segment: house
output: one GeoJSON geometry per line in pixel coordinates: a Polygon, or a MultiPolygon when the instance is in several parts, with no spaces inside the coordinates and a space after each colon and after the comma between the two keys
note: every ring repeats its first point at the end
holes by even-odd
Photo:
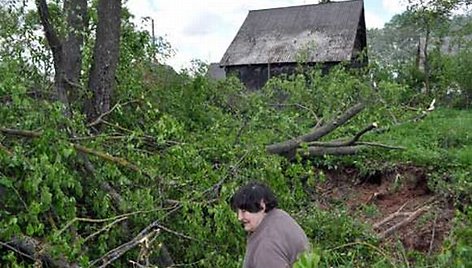
{"type": "Polygon", "coordinates": [[[353,66],[362,66],[367,64],[367,56],[359,57],[366,48],[366,30],[364,14],[364,6],[362,0],[347,1],[267,9],[249,11],[247,17],[220,61],[220,66],[224,68],[227,74],[237,75],[248,89],[260,89],[272,75],[291,74],[295,72],[299,63],[310,65],[321,64],[325,70],[343,61],[353,66]]]}
{"type": "Polygon", "coordinates": [[[218,64],[220,63],[210,63],[208,67],[208,69],[206,75],[209,78],[216,81],[225,79],[226,78],[226,74],[224,68],[223,68],[218,64]]]}

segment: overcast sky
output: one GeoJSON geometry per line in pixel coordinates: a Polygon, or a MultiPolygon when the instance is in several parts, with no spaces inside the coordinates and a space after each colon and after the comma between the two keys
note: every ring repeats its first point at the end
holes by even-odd
{"type": "MultiPolygon", "coordinates": [[[[177,70],[187,67],[192,59],[199,59],[207,63],[219,62],[227,48],[229,46],[250,10],[318,3],[318,0],[192,0],[129,0],[126,5],[136,17],[138,23],[142,17],[150,17],[155,20],[155,35],[164,37],[176,52],[175,56],[166,62],[177,70]]],[[[381,28],[385,22],[389,21],[393,15],[400,13],[405,9],[405,0],[364,0],[366,21],[367,28],[381,28]]],[[[151,25],[149,23],[142,26],[151,31],[151,25]]]]}

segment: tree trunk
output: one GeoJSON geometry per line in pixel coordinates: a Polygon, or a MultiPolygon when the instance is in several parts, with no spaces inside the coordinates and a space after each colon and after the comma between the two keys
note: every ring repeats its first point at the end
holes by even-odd
{"type": "Polygon", "coordinates": [[[363,102],[361,102],[351,107],[341,115],[338,116],[331,121],[324,125],[319,127],[316,127],[313,131],[309,133],[290,140],[266,146],[267,153],[275,154],[284,154],[293,155],[296,149],[302,142],[306,142],[315,141],[326,135],[330,133],[337,128],[345,123],[364,109],[365,105],[363,102]]]}
{"type": "Polygon", "coordinates": [[[86,108],[87,119],[90,123],[102,114],[107,112],[110,108],[111,97],[115,83],[115,73],[117,66],[119,57],[121,10],[121,1],[117,0],[100,0],[98,4],[98,21],[95,45],[94,48],[92,65],[90,72],[88,85],[91,92],[92,97],[86,101],[86,108]]]}
{"type": "Polygon", "coordinates": [[[70,102],[69,95],[79,95],[75,93],[78,89],[77,84],[80,79],[81,61],[81,48],[83,44],[83,32],[87,23],[87,0],[72,0],[64,2],[64,8],[66,12],[69,30],[69,34],[65,40],[61,40],[50,20],[49,10],[47,5],[46,0],[36,0],[36,4],[41,23],[43,27],[48,44],[52,51],[55,71],[55,87],[58,98],[64,105],[64,115],[71,118],[72,113],[70,107],[70,102]]]}
{"type": "Polygon", "coordinates": [[[296,155],[299,155],[303,157],[315,157],[329,155],[347,155],[356,154],[369,147],[380,147],[386,149],[404,149],[406,148],[370,142],[363,142],[359,141],[361,137],[368,132],[378,127],[377,123],[373,123],[367,126],[354,135],[352,138],[346,139],[347,138],[330,141],[317,141],[321,138],[329,134],[347,122],[364,109],[365,105],[362,101],[352,106],[344,112],[325,124],[314,128],[308,133],[286,141],[266,146],[266,151],[271,154],[277,154],[285,157],[290,160],[294,160],[296,155]]]}
{"type": "Polygon", "coordinates": [[[36,0],[36,4],[41,23],[44,29],[46,39],[50,48],[52,52],[55,72],[55,87],[59,101],[60,101],[64,104],[63,111],[67,117],[71,117],[71,113],[67,96],[66,89],[64,84],[65,76],[63,66],[64,59],[63,46],[62,42],[56,32],[53,25],[51,24],[50,19],[49,10],[47,5],[46,0],[36,0]]]}
{"type": "Polygon", "coordinates": [[[67,97],[70,103],[77,103],[80,89],[79,85],[82,67],[82,49],[84,41],[84,32],[88,25],[87,6],[87,0],[71,0],[69,1],[64,1],[64,10],[67,16],[68,34],[63,46],[63,52],[64,56],[62,69],[64,70],[67,81],[65,81],[67,97]]]}
{"type": "Polygon", "coordinates": [[[429,59],[428,46],[430,39],[430,27],[431,26],[427,25],[425,41],[424,50],[424,62],[425,78],[425,82],[424,80],[425,86],[425,93],[428,94],[430,93],[430,68],[429,59]]]}
{"type": "Polygon", "coordinates": [[[349,155],[356,154],[362,150],[366,148],[366,146],[360,145],[354,145],[354,146],[332,147],[309,147],[305,149],[298,149],[298,152],[302,155],[312,157],[316,156],[335,155],[349,155]]]}

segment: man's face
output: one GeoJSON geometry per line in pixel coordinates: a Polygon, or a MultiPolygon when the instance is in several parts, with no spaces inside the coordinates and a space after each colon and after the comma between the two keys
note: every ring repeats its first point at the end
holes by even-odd
{"type": "Polygon", "coordinates": [[[265,208],[265,203],[264,205],[262,201],[262,210],[258,212],[254,212],[254,213],[244,210],[240,209],[237,210],[237,216],[239,221],[243,224],[245,231],[250,232],[254,232],[261,222],[266,215],[265,208]]]}

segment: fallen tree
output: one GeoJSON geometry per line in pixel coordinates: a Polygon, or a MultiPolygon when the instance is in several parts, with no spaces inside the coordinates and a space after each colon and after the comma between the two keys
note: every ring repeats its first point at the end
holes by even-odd
{"type": "Polygon", "coordinates": [[[319,123],[307,133],[294,138],[266,146],[266,151],[271,154],[277,154],[292,159],[298,154],[304,157],[309,157],[329,155],[348,155],[355,154],[369,147],[378,147],[384,149],[394,149],[401,150],[406,148],[399,146],[394,146],[372,142],[364,142],[359,140],[363,135],[371,131],[375,131],[375,133],[381,133],[387,131],[393,127],[402,125],[409,122],[416,122],[421,120],[427,116],[430,112],[434,111],[436,99],[433,99],[429,106],[417,116],[403,122],[397,122],[392,126],[384,128],[378,128],[378,124],[374,122],[370,124],[350,138],[347,138],[324,142],[318,141],[322,138],[326,136],[345,124],[361,112],[366,108],[366,103],[362,102],[358,102],[339,115],[335,116],[332,120],[324,124],[319,123]]]}
{"type": "Polygon", "coordinates": [[[269,145],[266,148],[267,152],[271,154],[278,154],[291,159],[297,154],[307,157],[329,155],[345,155],[354,154],[370,146],[375,146],[387,149],[403,149],[402,147],[398,147],[381,144],[365,142],[359,141],[362,135],[378,127],[377,123],[372,123],[363,129],[351,138],[344,139],[326,142],[317,141],[320,139],[331,133],[338,128],[346,123],[351,119],[365,109],[365,103],[359,102],[348,109],[343,113],[337,116],[327,123],[315,126],[309,133],[281,142],[269,145]]]}

